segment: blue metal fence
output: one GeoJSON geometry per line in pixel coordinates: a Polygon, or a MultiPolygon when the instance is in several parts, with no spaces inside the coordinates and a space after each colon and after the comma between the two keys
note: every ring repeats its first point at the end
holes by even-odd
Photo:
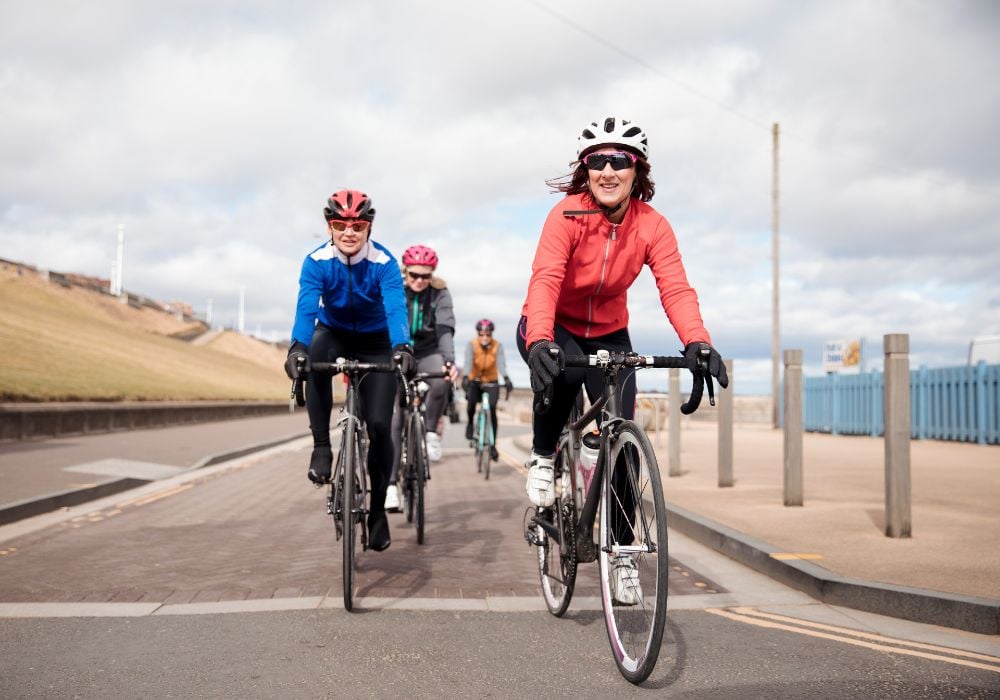
{"type": "MultiPolygon", "coordinates": [[[[978,365],[930,369],[923,367],[910,371],[911,407],[911,437],[992,444],[1000,444],[1000,365],[989,365],[981,361],[978,365]]],[[[883,418],[884,375],[880,370],[856,375],[832,375],[804,378],[804,424],[807,431],[846,434],[882,435],[884,431],[883,418]]]]}

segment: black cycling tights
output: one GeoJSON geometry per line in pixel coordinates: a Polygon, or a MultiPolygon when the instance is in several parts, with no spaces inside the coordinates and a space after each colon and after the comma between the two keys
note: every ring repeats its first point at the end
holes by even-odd
{"type": "Polygon", "coordinates": [[[470,382],[467,394],[467,415],[469,424],[474,424],[476,410],[481,398],[481,394],[486,393],[489,397],[491,409],[490,413],[495,445],[498,438],[497,427],[497,405],[499,397],[499,385],[488,387],[484,389],[479,382],[470,382]]]}
{"type": "MultiPolygon", "coordinates": [[[[568,419],[581,386],[585,384],[591,404],[603,395],[603,373],[600,369],[567,368],[554,383],[552,400],[548,412],[541,415],[533,413],[533,451],[544,456],[554,454],[559,436],[568,419]]],[[[635,494],[627,478],[628,473],[623,466],[626,457],[624,453],[613,474],[613,485],[621,506],[611,514],[611,525],[616,541],[627,546],[635,540],[632,525],[634,521],[635,494]]],[[[627,328],[597,338],[585,338],[573,335],[557,323],[554,328],[554,342],[560,346],[566,355],[592,354],[600,349],[630,352],[632,348],[627,328]]],[[[634,418],[636,396],[635,369],[621,370],[618,375],[618,397],[621,416],[630,420],[634,418]]],[[[518,327],[516,341],[522,357],[527,361],[527,350],[525,340],[526,319],[522,317],[518,327]]],[[[638,463],[633,453],[632,464],[638,463]]]]}
{"type": "MultiPolygon", "coordinates": [[[[554,383],[552,401],[547,414],[533,414],[533,448],[536,453],[546,455],[554,454],[559,436],[568,419],[580,387],[585,384],[588,396],[592,403],[603,394],[603,373],[600,369],[567,368],[554,383]]],[[[601,337],[585,338],[571,334],[557,323],[554,327],[554,342],[560,346],[566,355],[577,355],[590,354],[600,349],[612,351],[632,351],[628,329],[623,329],[601,337]]],[[[636,391],[634,369],[620,371],[618,378],[619,403],[622,416],[627,419],[634,418],[636,391]]],[[[516,342],[522,357],[527,361],[527,349],[525,341],[525,329],[526,319],[522,317],[516,333],[516,342]]]]}
{"type": "MultiPolygon", "coordinates": [[[[359,386],[360,414],[366,424],[369,441],[368,456],[372,511],[384,510],[384,503],[393,457],[391,423],[397,378],[393,373],[371,372],[361,376],[359,386]]],[[[318,323],[309,346],[310,359],[314,362],[330,362],[342,357],[368,362],[388,362],[392,354],[388,333],[356,333],[334,329],[318,323]]],[[[326,373],[317,373],[316,377],[310,376],[307,382],[307,408],[315,446],[330,445],[330,421],[333,401],[331,376],[326,373]]],[[[343,381],[341,377],[335,377],[332,381],[343,381]]]]}

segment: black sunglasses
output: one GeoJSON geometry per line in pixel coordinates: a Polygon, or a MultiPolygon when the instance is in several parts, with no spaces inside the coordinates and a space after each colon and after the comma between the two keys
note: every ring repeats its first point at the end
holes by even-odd
{"type": "Polygon", "coordinates": [[[432,278],[432,273],[427,273],[423,274],[410,271],[406,274],[408,274],[411,279],[418,280],[428,280],[432,278]]]}
{"type": "Polygon", "coordinates": [[[584,164],[589,170],[598,171],[602,171],[609,163],[614,171],[619,171],[633,167],[637,159],[634,154],[627,152],[612,152],[610,153],[593,153],[586,156],[583,160],[584,164]]]}

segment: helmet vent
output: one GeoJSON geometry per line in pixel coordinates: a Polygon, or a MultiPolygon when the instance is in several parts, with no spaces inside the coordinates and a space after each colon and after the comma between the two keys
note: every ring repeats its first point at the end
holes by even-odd
{"type": "Polygon", "coordinates": [[[612,133],[615,128],[615,117],[609,117],[605,119],[604,128],[605,133],[612,133]]]}

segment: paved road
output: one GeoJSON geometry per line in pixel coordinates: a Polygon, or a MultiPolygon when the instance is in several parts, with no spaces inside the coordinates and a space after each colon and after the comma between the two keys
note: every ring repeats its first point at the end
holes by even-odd
{"type": "MultiPolygon", "coordinates": [[[[622,680],[611,662],[591,582],[582,586],[566,619],[556,620],[541,610],[531,549],[522,541],[523,483],[511,442],[504,445],[513,460],[497,466],[489,483],[479,478],[456,430],[446,436],[446,458],[435,466],[429,497],[427,544],[420,548],[401,515],[392,516],[393,545],[387,552],[362,554],[359,570],[361,611],[352,615],[341,610],[340,563],[321,491],[311,488],[304,476],[308,445],[300,441],[250,457],[170,477],[133,492],[0,528],[0,696],[151,696],[251,697],[396,696],[597,696],[640,693],[622,680]]],[[[658,667],[646,685],[684,697],[990,697],[1000,693],[1000,650],[994,638],[919,625],[818,604],[676,534],[670,542],[673,556],[670,629],[658,667]]],[[[169,441],[170,429],[154,432],[169,441]]]]}

